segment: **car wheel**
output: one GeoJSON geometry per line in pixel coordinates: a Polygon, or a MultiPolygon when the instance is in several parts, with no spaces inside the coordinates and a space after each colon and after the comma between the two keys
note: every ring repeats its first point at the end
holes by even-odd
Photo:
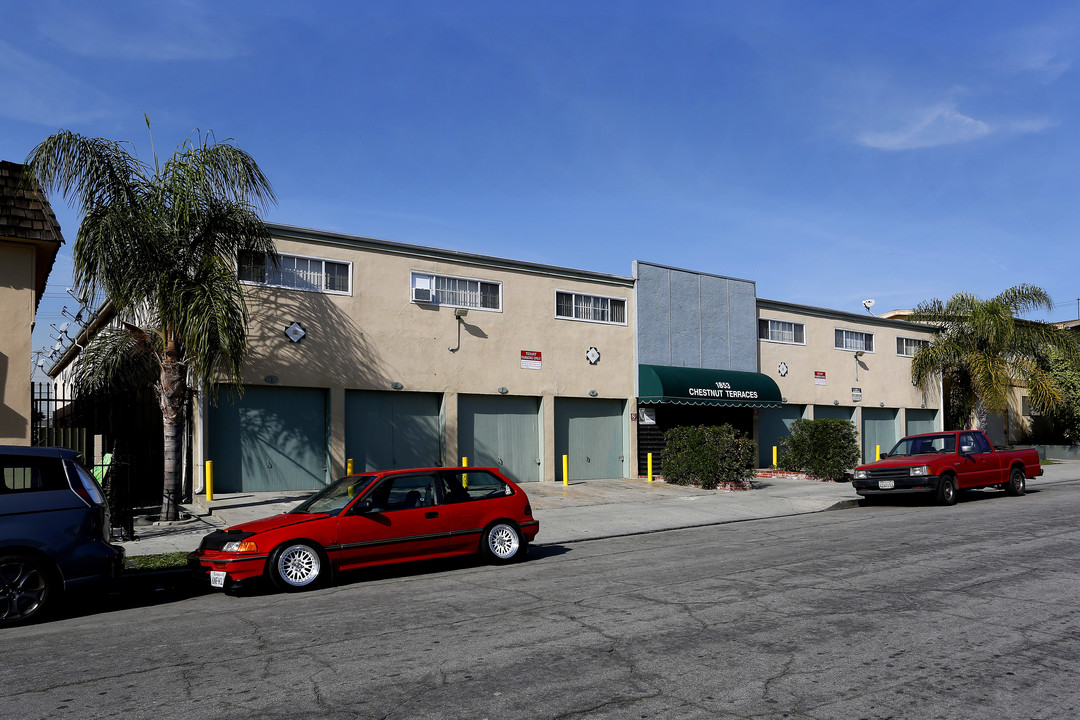
{"type": "Polygon", "coordinates": [[[5,555],[0,558],[0,625],[14,625],[29,621],[43,614],[52,597],[54,585],[48,573],[39,560],[23,555],[5,555]]]}
{"type": "Polygon", "coordinates": [[[500,522],[488,528],[483,537],[482,544],[483,553],[489,561],[497,563],[507,563],[523,556],[527,550],[526,543],[522,538],[517,527],[510,523],[500,522]]]}
{"type": "Polygon", "coordinates": [[[281,589],[288,591],[302,590],[316,585],[322,573],[324,562],[323,554],[314,546],[304,541],[280,546],[271,554],[269,569],[269,573],[274,584],[281,589]]]}
{"type": "Polygon", "coordinates": [[[1006,493],[1012,496],[1020,496],[1024,495],[1026,488],[1026,477],[1023,470],[1016,468],[1011,471],[1009,483],[1005,487],[1006,493]]]}
{"type": "Polygon", "coordinates": [[[954,505],[957,501],[957,490],[956,481],[954,477],[947,475],[941,478],[938,491],[938,500],[939,504],[949,506],[954,505]]]}

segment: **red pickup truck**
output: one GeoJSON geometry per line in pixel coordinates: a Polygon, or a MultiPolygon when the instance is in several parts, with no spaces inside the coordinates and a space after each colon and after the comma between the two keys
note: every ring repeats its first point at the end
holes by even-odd
{"type": "Polygon", "coordinates": [[[1026,479],[1043,475],[1037,451],[1033,448],[1013,450],[995,450],[981,431],[964,430],[930,433],[904,437],[878,461],[856,467],[853,483],[856,492],[863,497],[881,496],[904,493],[935,493],[938,502],[944,505],[956,504],[958,490],[999,486],[1009,494],[1018,496],[1025,493],[1026,479]]]}

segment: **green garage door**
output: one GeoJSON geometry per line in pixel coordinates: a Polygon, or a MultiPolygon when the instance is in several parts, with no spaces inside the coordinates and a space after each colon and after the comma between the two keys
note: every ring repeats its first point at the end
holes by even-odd
{"type": "Polygon", "coordinates": [[[906,424],[905,435],[909,435],[933,432],[937,430],[937,425],[936,421],[937,415],[937,410],[915,409],[907,409],[905,414],[906,418],[906,424]]]}
{"type": "Polygon", "coordinates": [[[611,399],[555,398],[555,451],[558,468],[556,472],[557,479],[562,479],[562,456],[568,455],[569,480],[578,480],[625,477],[624,460],[623,401],[611,399]]]}
{"type": "Polygon", "coordinates": [[[805,405],[785,405],[779,408],[767,408],[759,410],[758,421],[759,453],[759,467],[767,468],[772,466],[772,451],[774,446],[779,446],[781,439],[789,436],[791,427],[795,420],[803,418],[805,411],[805,405]]]}
{"type": "Polygon", "coordinates": [[[440,413],[440,398],[439,394],[366,391],[347,391],[345,401],[345,450],[347,459],[352,459],[354,473],[386,469],[433,467],[442,465],[442,453],[440,413]]]}
{"type": "Polygon", "coordinates": [[[218,406],[210,408],[207,459],[214,462],[214,489],[219,492],[247,492],[316,489],[328,484],[328,474],[326,393],[323,389],[247,386],[242,397],[230,399],[227,391],[221,390],[218,406]]]}
{"type": "Polygon", "coordinates": [[[862,432],[863,440],[863,462],[873,462],[876,457],[876,449],[879,445],[882,453],[888,452],[895,444],[899,438],[898,433],[897,410],[889,408],[863,408],[862,414],[863,426],[862,432]]]}
{"type": "Polygon", "coordinates": [[[495,466],[516,482],[534,482],[540,480],[539,399],[530,397],[460,395],[458,410],[458,438],[459,454],[466,457],[471,466],[495,466]]]}

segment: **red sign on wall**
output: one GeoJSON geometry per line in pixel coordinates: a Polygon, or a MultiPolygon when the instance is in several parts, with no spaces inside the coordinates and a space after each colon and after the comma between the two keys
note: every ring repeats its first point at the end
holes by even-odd
{"type": "Polygon", "coordinates": [[[815,385],[826,385],[826,371],[815,371],[815,385]]]}
{"type": "Polygon", "coordinates": [[[542,363],[542,353],[539,351],[533,351],[521,350],[521,369],[541,369],[542,363]]]}

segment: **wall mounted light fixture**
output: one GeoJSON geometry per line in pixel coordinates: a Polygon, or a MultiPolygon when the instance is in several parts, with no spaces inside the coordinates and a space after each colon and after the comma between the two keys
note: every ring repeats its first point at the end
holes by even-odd
{"type": "Polygon", "coordinates": [[[509,390],[505,387],[499,387],[497,391],[501,394],[507,394],[509,390]]]}
{"type": "Polygon", "coordinates": [[[596,397],[598,396],[598,392],[594,389],[593,390],[589,390],[588,393],[590,397],[596,397]]]}
{"type": "Polygon", "coordinates": [[[395,390],[400,390],[404,387],[402,383],[397,381],[395,381],[391,383],[391,388],[395,390]]]}

